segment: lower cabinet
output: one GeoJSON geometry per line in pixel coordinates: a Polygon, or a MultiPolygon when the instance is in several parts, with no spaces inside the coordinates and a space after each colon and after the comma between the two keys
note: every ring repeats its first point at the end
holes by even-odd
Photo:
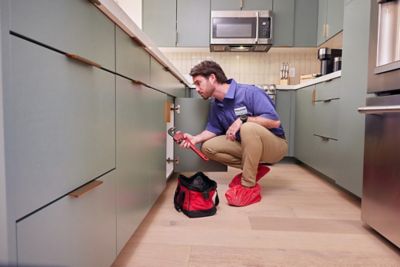
{"type": "Polygon", "coordinates": [[[165,143],[166,135],[164,118],[163,114],[164,110],[164,103],[167,99],[166,95],[138,84],[134,84],[128,79],[117,77],[116,85],[116,137],[117,150],[116,157],[117,197],[117,252],[119,252],[137,228],[157,198],[165,187],[166,182],[165,175],[166,161],[165,157],[166,153],[166,147],[165,143]]]}
{"type": "Polygon", "coordinates": [[[294,141],[295,115],[296,105],[295,100],[296,92],[293,90],[277,90],[276,95],[276,103],[275,101],[276,109],[278,114],[288,142],[289,147],[288,151],[287,156],[292,157],[294,156],[294,141]]]}
{"type": "Polygon", "coordinates": [[[103,183],[78,197],[66,196],[59,200],[53,203],[16,224],[18,249],[18,266],[84,266],[91,267],[110,266],[116,257],[115,226],[115,170],[97,179],[103,183]]]}

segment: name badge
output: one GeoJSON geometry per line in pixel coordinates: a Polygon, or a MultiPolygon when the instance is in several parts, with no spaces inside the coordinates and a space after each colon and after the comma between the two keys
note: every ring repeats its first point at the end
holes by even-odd
{"type": "Polygon", "coordinates": [[[235,107],[234,112],[236,116],[247,115],[248,113],[247,108],[244,106],[240,107],[236,108],[235,107]]]}

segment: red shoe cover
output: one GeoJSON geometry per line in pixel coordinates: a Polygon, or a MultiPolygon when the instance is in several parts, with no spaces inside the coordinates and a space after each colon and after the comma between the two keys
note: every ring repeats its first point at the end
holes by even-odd
{"type": "MultiPolygon", "coordinates": [[[[264,165],[259,165],[258,168],[257,172],[256,179],[257,182],[270,171],[270,168],[264,165]]],[[[237,174],[232,180],[229,185],[229,187],[232,187],[236,185],[241,184],[242,173],[238,174],[237,174]]]]}
{"type": "Polygon", "coordinates": [[[228,189],[225,195],[229,205],[234,206],[245,206],[259,202],[261,199],[260,190],[261,192],[261,188],[258,183],[256,186],[249,188],[245,187],[241,185],[236,185],[228,189]]]}

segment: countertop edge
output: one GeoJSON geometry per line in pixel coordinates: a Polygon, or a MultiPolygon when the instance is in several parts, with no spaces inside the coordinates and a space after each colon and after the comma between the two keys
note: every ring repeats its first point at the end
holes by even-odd
{"type": "Polygon", "coordinates": [[[110,0],[99,0],[100,5],[93,4],[100,10],[109,18],[129,35],[139,41],[143,46],[146,51],[151,55],[162,65],[173,74],[176,78],[189,87],[190,83],[174,66],[164,55],[157,47],[153,42],[132,20],[114,1],[110,0]]]}
{"type": "Polygon", "coordinates": [[[326,81],[338,78],[342,77],[341,76],[341,71],[337,71],[332,73],[331,73],[317,78],[308,80],[300,84],[294,85],[276,85],[276,89],[284,91],[285,90],[296,90],[309,86],[319,83],[326,82],[326,81]]]}

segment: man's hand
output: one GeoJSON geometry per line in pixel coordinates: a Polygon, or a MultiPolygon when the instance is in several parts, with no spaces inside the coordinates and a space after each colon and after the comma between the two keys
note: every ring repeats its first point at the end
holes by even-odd
{"type": "Polygon", "coordinates": [[[226,137],[228,140],[235,141],[236,139],[236,134],[239,130],[243,123],[242,122],[239,117],[238,119],[236,119],[228,129],[226,132],[226,137]]]}
{"type": "Polygon", "coordinates": [[[187,133],[184,133],[184,137],[188,140],[183,140],[179,145],[181,146],[179,147],[185,148],[189,148],[190,146],[189,142],[187,141],[189,140],[194,145],[198,142],[196,138],[196,136],[193,136],[187,133]]]}

